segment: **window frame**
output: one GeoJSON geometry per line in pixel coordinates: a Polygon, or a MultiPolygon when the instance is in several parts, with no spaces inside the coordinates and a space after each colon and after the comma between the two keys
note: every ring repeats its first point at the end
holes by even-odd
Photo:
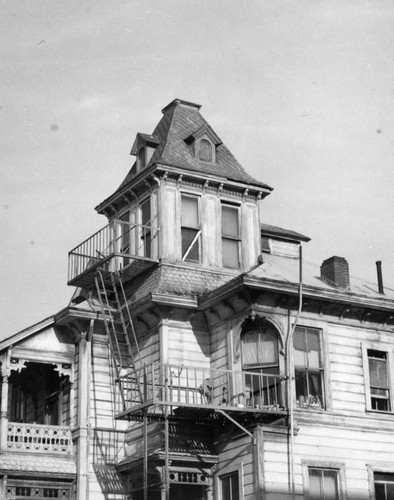
{"type": "Polygon", "coordinates": [[[223,200],[220,204],[221,207],[220,220],[221,249],[222,253],[222,267],[229,269],[242,269],[241,240],[242,242],[241,233],[241,226],[242,228],[241,219],[241,204],[236,204],[223,200]],[[233,208],[231,209],[237,210],[237,222],[238,236],[236,237],[223,233],[223,207],[233,208]],[[229,266],[224,264],[224,255],[223,248],[224,248],[223,241],[228,241],[237,242],[238,260],[238,267],[229,266]]]}
{"type": "Polygon", "coordinates": [[[143,242],[139,249],[138,254],[146,258],[152,258],[152,200],[150,195],[143,198],[138,202],[139,215],[140,225],[139,229],[140,235],[139,239],[143,242]],[[144,224],[143,217],[143,205],[149,202],[149,214],[150,218],[148,224],[144,224]],[[149,243],[149,255],[146,251],[147,247],[147,240],[149,243]],[[143,226],[148,226],[150,229],[145,232],[143,226]]]}
{"type": "Polygon", "coordinates": [[[213,146],[212,142],[207,139],[206,137],[202,137],[198,142],[198,159],[201,161],[208,163],[213,163],[213,146]],[[204,151],[203,148],[203,144],[205,143],[209,146],[209,157],[208,159],[202,158],[202,155],[204,151]]]}
{"type": "Polygon", "coordinates": [[[370,495],[371,500],[376,500],[375,485],[375,474],[389,474],[394,476],[394,467],[389,467],[387,463],[369,463],[367,465],[368,475],[368,479],[370,495]]]}
{"type": "Polygon", "coordinates": [[[243,462],[237,466],[226,467],[216,473],[215,478],[215,488],[217,495],[218,500],[229,500],[223,497],[222,484],[222,478],[228,476],[238,474],[238,492],[239,500],[244,500],[244,484],[243,480],[244,476],[243,471],[243,462]]]}
{"type": "Polygon", "coordinates": [[[376,414],[394,414],[394,397],[393,393],[394,385],[394,359],[393,346],[386,343],[374,342],[362,342],[361,345],[364,380],[364,388],[365,396],[366,412],[372,412],[376,414]],[[388,384],[389,396],[388,400],[390,405],[390,410],[380,410],[372,408],[372,399],[369,366],[369,358],[368,351],[372,350],[386,353],[387,359],[388,384]]]}
{"type": "Polygon", "coordinates": [[[345,464],[341,462],[329,462],[309,460],[301,460],[303,482],[304,498],[307,500],[311,500],[310,486],[309,475],[309,470],[312,469],[336,471],[337,473],[338,496],[338,500],[344,500],[346,492],[346,485],[345,464]]]}
{"type": "Polygon", "coordinates": [[[199,264],[202,262],[202,232],[201,209],[201,196],[193,193],[183,192],[183,190],[180,194],[180,234],[181,258],[182,262],[185,262],[199,264]],[[190,198],[196,200],[197,204],[197,227],[186,226],[182,225],[182,198],[190,198]],[[182,239],[183,229],[196,231],[195,239],[196,239],[190,250],[186,255],[187,248],[183,254],[183,246],[182,239]],[[188,261],[187,257],[192,249],[197,243],[198,255],[198,260],[190,259],[188,261]]]}
{"type": "Polygon", "coordinates": [[[139,172],[143,170],[146,166],[146,156],[147,154],[146,149],[147,149],[145,145],[141,145],[139,149],[138,148],[137,159],[137,172],[139,172]]]}
{"type": "MultiPolygon", "coordinates": [[[[297,324],[295,329],[300,328],[315,330],[318,330],[319,334],[320,351],[319,355],[321,366],[319,369],[320,377],[320,381],[322,392],[322,401],[319,407],[307,403],[304,407],[297,404],[296,381],[296,371],[297,367],[294,358],[294,335],[292,341],[293,356],[292,363],[292,371],[294,378],[293,398],[294,406],[297,410],[304,409],[310,411],[310,410],[325,411],[330,409],[329,390],[329,369],[328,350],[326,344],[326,328],[321,323],[317,322],[308,321],[307,324],[297,324]]],[[[316,372],[317,370],[310,370],[316,372]]]]}

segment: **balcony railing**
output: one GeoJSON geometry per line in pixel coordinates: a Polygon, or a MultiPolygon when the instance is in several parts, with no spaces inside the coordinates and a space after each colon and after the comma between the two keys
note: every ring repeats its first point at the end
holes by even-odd
{"type": "Polygon", "coordinates": [[[9,422],[7,430],[7,450],[12,451],[47,453],[53,453],[57,454],[68,455],[72,453],[72,440],[70,428],[63,426],[55,426],[26,423],[17,423],[9,422]]]}
{"type": "Polygon", "coordinates": [[[77,278],[85,273],[90,269],[94,269],[99,265],[105,264],[108,271],[115,271],[127,265],[137,259],[152,259],[152,244],[153,234],[151,225],[134,224],[119,220],[114,220],[109,224],[102,228],[69,252],[68,279],[69,284],[78,285],[77,278]]]}
{"type": "Polygon", "coordinates": [[[164,364],[150,364],[131,372],[121,377],[125,407],[120,413],[119,417],[130,415],[152,405],[166,405],[176,407],[199,407],[266,412],[285,412],[284,395],[284,378],[278,375],[257,372],[221,370],[189,367],[164,364]]]}

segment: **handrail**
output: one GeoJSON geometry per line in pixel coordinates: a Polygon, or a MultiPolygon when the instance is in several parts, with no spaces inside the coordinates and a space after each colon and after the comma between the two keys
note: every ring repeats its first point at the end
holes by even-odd
{"type": "Polygon", "coordinates": [[[258,411],[285,411],[284,388],[284,377],[274,374],[258,372],[223,370],[219,369],[169,364],[152,363],[144,366],[135,371],[122,375],[122,385],[125,391],[126,411],[132,412],[145,405],[198,406],[253,410],[258,411]],[[137,392],[142,386],[144,391],[137,392]]]}
{"type": "MultiPolygon", "coordinates": [[[[115,219],[96,232],[91,236],[75,247],[69,253],[69,260],[68,281],[71,282],[86,271],[103,263],[113,257],[119,257],[112,271],[125,266],[131,261],[128,259],[151,259],[152,250],[151,245],[153,237],[153,226],[144,224],[131,223],[117,219],[115,219]]],[[[160,230],[155,227],[155,235],[160,230]]]]}

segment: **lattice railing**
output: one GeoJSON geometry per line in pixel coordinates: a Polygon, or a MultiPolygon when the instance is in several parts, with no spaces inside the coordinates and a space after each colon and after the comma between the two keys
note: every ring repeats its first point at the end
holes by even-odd
{"type": "Polygon", "coordinates": [[[47,453],[56,453],[65,455],[72,453],[72,441],[70,428],[63,426],[54,426],[26,423],[17,423],[9,422],[7,432],[7,449],[14,451],[25,451],[47,453]]]}

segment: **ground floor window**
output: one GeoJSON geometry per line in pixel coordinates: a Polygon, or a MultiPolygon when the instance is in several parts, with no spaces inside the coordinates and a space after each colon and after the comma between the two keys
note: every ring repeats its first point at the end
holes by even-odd
{"type": "Polygon", "coordinates": [[[340,496],[339,495],[338,472],[336,469],[308,467],[309,485],[309,500],[339,500],[340,496]]]}
{"type": "Polygon", "coordinates": [[[238,471],[220,476],[220,480],[221,500],[240,500],[239,489],[239,476],[238,471]]]}
{"type": "Polygon", "coordinates": [[[374,473],[375,497],[376,500],[394,500],[394,474],[382,473],[374,473]]]}

